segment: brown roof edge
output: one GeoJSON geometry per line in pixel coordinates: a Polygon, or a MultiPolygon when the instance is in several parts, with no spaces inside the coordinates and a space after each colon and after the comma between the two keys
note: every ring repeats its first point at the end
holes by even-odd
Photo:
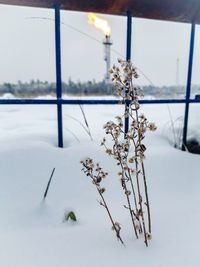
{"type": "Polygon", "coordinates": [[[126,15],[127,9],[132,13],[133,17],[145,18],[150,19],[161,20],[190,23],[193,22],[200,24],[200,0],[135,0],[82,0],[29,0],[0,0],[0,4],[12,5],[32,7],[49,8],[53,8],[55,4],[60,4],[61,9],[65,10],[76,11],[101,13],[105,14],[118,15],[126,15]]]}

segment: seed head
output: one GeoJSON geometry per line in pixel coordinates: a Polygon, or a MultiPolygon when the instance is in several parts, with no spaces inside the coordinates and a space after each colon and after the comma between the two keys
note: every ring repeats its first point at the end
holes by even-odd
{"type": "Polygon", "coordinates": [[[149,123],[148,127],[150,131],[155,131],[157,128],[155,124],[153,123],[149,123]]]}

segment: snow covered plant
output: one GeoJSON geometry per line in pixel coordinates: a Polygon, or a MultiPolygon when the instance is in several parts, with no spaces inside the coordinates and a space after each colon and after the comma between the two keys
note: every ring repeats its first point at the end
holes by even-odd
{"type": "Polygon", "coordinates": [[[101,206],[103,206],[106,210],[112,225],[112,230],[115,231],[116,237],[120,240],[122,244],[124,244],[122,239],[120,235],[120,232],[121,228],[119,223],[118,222],[114,222],[113,218],[107,204],[105,199],[103,195],[106,189],[103,187],[101,185],[102,180],[107,177],[108,173],[103,171],[99,164],[97,163],[95,164],[92,159],[88,158],[85,160],[80,162],[83,166],[82,170],[83,170],[86,175],[90,177],[98,192],[101,198],[100,202],[99,202],[101,206]]]}
{"type": "Polygon", "coordinates": [[[101,144],[105,147],[107,154],[111,156],[116,160],[120,170],[118,174],[120,178],[122,188],[126,197],[127,205],[123,206],[129,210],[135,236],[138,238],[139,234],[143,234],[146,246],[148,246],[148,240],[151,239],[151,219],[150,208],[144,162],[146,146],[142,143],[147,130],[155,131],[156,127],[154,123],[149,123],[144,114],[139,114],[140,105],[138,101],[141,95],[141,89],[134,85],[134,80],[138,78],[138,75],[136,69],[130,61],[127,62],[119,59],[118,62],[120,66],[119,68],[114,65],[110,71],[114,83],[117,90],[118,95],[122,97],[127,104],[124,115],[125,118],[129,117],[130,121],[130,126],[127,133],[124,132],[124,127],[122,117],[118,116],[116,118],[116,122],[108,121],[104,127],[106,134],[110,136],[112,141],[112,147],[109,148],[106,144],[106,138],[104,138],[101,144]]]}
{"type": "MultiPolygon", "coordinates": [[[[151,238],[151,217],[150,208],[144,162],[146,148],[143,142],[147,130],[153,131],[157,130],[155,124],[148,121],[144,114],[139,113],[140,106],[139,99],[141,96],[141,90],[134,84],[134,80],[138,78],[138,75],[136,69],[130,61],[125,61],[118,59],[119,67],[113,66],[110,73],[118,94],[126,105],[125,112],[122,117],[118,116],[116,118],[116,122],[109,121],[103,126],[108,137],[103,139],[101,145],[105,147],[105,151],[109,156],[113,157],[119,167],[118,175],[120,179],[120,184],[125,196],[126,202],[124,206],[129,212],[134,234],[139,239],[139,235],[143,235],[146,246],[148,246],[148,242],[151,238]],[[129,118],[130,124],[128,132],[124,131],[123,118],[129,118]]],[[[102,196],[100,184],[104,174],[98,164],[95,168],[93,160],[89,159],[86,161],[82,162],[86,175],[90,176],[97,188],[98,191],[102,196]],[[94,167],[97,174],[93,175],[94,167]]],[[[116,233],[118,237],[119,232],[116,229],[116,233]]]]}

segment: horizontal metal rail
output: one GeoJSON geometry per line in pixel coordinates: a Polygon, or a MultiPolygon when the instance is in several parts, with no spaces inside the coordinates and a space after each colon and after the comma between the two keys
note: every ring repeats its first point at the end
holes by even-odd
{"type": "MultiPolygon", "coordinates": [[[[33,105],[37,104],[42,105],[54,105],[58,104],[75,105],[92,105],[96,104],[103,105],[124,104],[124,101],[118,100],[102,100],[100,99],[96,100],[72,99],[0,99],[0,105],[33,105]]],[[[200,99],[188,99],[190,100],[182,99],[173,99],[145,100],[146,99],[138,101],[142,104],[180,104],[189,102],[190,103],[200,103],[200,99]]]]}

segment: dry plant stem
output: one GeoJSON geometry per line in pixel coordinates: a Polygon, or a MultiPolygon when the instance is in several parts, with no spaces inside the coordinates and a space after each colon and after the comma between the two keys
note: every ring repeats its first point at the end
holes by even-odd
{"type": "Polygon", "coordinates": [[[101,192],[97,189],[98,192],[101,197],[101,198],[103,202],[101,205],[105,208],[107,212],[111,222],[113,228],[115,232],[117,237],[124,246],[124,243],[120,235],[118,230],[117,230],[113,219],[108,207],[104,198],[101,192]]]}
{"type": "MultiPolygon", "coordinates": [[[[128,207],[130,214],[134,230],[136,237],[137,239],[138,237],[138,235],[135,223],[133,216],[131,204],[129,196],[127,193],[128,192],[127,187],[125,181],[124,172],[124,168],[121,161],[121,157],[119,152],[117,152],[118,154],[119,161],[122,171],[122,176],[121,181],[123,189],[124,188],[127,201],[128,205],[128,207]]],[[[113,138],[115,137],[112,134],[113,138]]]]}
{"type": "Polygon", "coordinates": [[[141,162],[142,170],[144,185],[145,190],[146,202],[147,207],[148,219],[148,228],[150,234],[151,232],[151,215],[149,202],[148,195],[147,185],[145,171],[144,164],[142,160],[141,162]]]}
{"type": "Polygon", "coordinates": [[[50,185],[55,171],[55,168],[53,168],[52,172],[49,179],[45,192],[43,197],[44,201],[47,196],[50,185]]]}
{"type": "Polygon", "coordinates": [[[144,214],[142,204],[142,198],[140,190],[139,179],[139,171],[137,158],[137,154],[136,152],[136,157],[135,161],[136,167],[136,175],[137,187],[139,199],[140,213],[141,219],[142,217],[142,222],[144,237],[145,243],[147,247],[148,245],[147,236],[145,224],[144,218],[144,214]]]}
{"type": "Polygon", "coordinates": [[[82,105],[79,105],[81,111],[84,119],[85,124],[87,128],[87,132],[91,140],[92,142],[93,140],[92,136],[90,130],[90,129],[86,116],[85,112],[82,105]]]}
{"type": "MultiPolygon", "coordinates": [[[[137,142],[135,142],[134,138],[132,139],[135,149],[135,158],[136,174],[137,189],[138,193],[139,201],[140,213],[139,211],[138,217],[140,217],[141,215],[143,229],[144,239],[146,246],[148,246],[147,235],[145,224],[144,213],[143,209],[142,198],[141,194],[139,178],[139,174],[141,171],[139,167],[138,160],[138,156],[140,159],[141,163],[143,163],[142,156],[140,155],[138,155],[138,146],[141,147],[141,135],[140,131],[139,118],[137,109],[137,102],[135,102],[135,106],[134,110],[137,127],[137,142]]],[[[129,112],[130,117],[134,120],[134,117],[132,113],[133,111],[129,109],[128,114],[129,112]]],[[[146,184],[146,180],[143,174],[144,174],[142,171],[142,174],[144,182],[144,187],[146,184]]],[[[147,203],[148,197],[147,192],[145,189],[146,201],[147,203]]],[[[148,209],[148,220],[149,222],[149,218],[150,212],[148,209]]],[[[133,89],[133,84],[131,79],[131,83],[130,85],[133,89]]],[[[147,210],[148,208],[148,203],[147,205],[147,210]]],[[[144,168],[144,165],[143,166],[144,168]]],[[[145,188],[146,190],[146,187],[145,188]]]]}
{"type": "MultiPolygon", "coordinates": [[[[135,157],[136,173],[136,177],[138,194],[139,198],[140,214],[142,221],[143,230],[144,236],[144,241],[146,245],[147,246],[148,246],[147,235],[145,224],[144,215],[143,209],[141,192],[140,190],[139,175],[140,169],[139,171],[138,156],[140,157],[141,164],[142,163],[143,163],[142,157],[140,156],[138,155],[137,150],[137,145],[133,138],[133,143],[135,147],[135,157]]],[[[135,112],[136,122],[138,126],[137,128],[138,128],[137,132],[138,142],[139,148],[141,145],[141,135],[139,129],[139,118],[137,109],[135,104],[135,112]]],[[[147,204],[148,216],[148,226],[149,224],[149,219],[150,211],[148,208],[148,204],[147,204]]],[[[148,198],[147,190],[145,190],[146,202],[147,203],[148,198]]],[[[144,183],[145,187],[146,185],[146,180],[142,172],[144,183]]],[[[131,117],[133,117],[132,115],[131,113],[131,117]]],[[[147,189],[146,186],[145,189],[147,189]]],[[[143,166],[144,168],[144,165],[143,166]]]]}
{"type": "Polygon", "coordinates": [[[127,177],[130,181],[132,191],[133,195],[134,202],[136,209],[137,212],[138,210],[137,203],[135,191],[132,178],[130,172],[129,168],[128,170],[128,174],[127,177]]]}
{"type": "MultiPolygon", "coordinates": [[[[127,178],[128,179],[129,179],[131,186],[133,197],[136,210],[138,212],[137,202],[136,197],[136,195],[133,182],[130,172],[130,169],[129,169],[127,161],[129,151],[128,153],[127,151],[126,160],[126,164],[128,172],[128,176],[126,172],[125,173],[125,174],[127,178]]],[[[123,130],[122,133],[124,133],[123,130]]]]}
{"type": "MultiPolygon", "coordinates": [[[[148,217],[148,223],[149,233],[151,233],[151,221],[150,208],[148,195],[147,184],[145,172],[144,163],[142,157],[143,156],[140,156],[140,160],[142,168],[143,182],[144,182],[145,194],[146,202],[148,217]]],[[[138,136],[139,146],[141,146],[141,140],[139,130],[138,128],[138,136]]],[[[138,116],[139,118],[138,113],[138,112],[136,109],[136,118],[137,122],[139,121],[138,116]]]]}
{"type": "Polygon", "coordinates": [[[140,172],[139,168],[138,159],[137,160],[138,156],[137,151],[136,144],[133,138],[133,143],[135,147],[135,160],[136,172],[136,176],[137,188],[139,200],[140,212],[138,215],[138,217],[141,216],[142,220],[142,224],[143,228],[144,238],[146,246],[148,246],[147,235],[145,224],[143,208],[142,203],[142,198],[140,189],[139,176],[139,170],[140,172]]]}
{"type": "Polygon", "coordinates": [[[167,107],[170,119],[171,126],[174,139],[174,144],[175,148],[177,144],[176,140],[176,137],[174,123],[172,116],[172,115],[169,105],[167,105],[167,107]]]}
{"type": "MultiPolygon", "coordinates": [[[[84,130],[89,136],[91,138],[89,131],[87,128],[88,127],[85,127],[83,123],[74,117],[70,115],[66,115],[64,116],[70,118],[80,124],[81,126],[84,130]]],[[[92,138],[91,141],[93,141],[92,138]]]]}
{"type": "Polygon", "coordinates": [[[134,202],[136,210],[136,212],[135,216],[138,221],[139,225],[139,233],[142,233],[142,228],[139,216],[138,217],[139,211],[137,204],[136,194],[135,191],[132,178],[130,172],[129,168],[128,170],[128,174],[131,185],[132,192],[133,194],[134,202]]]}
{"type": "Polygon", "coordinates": [[[92,179],[93,183],[95,186],[101,198],[102,202],[100,202],[100,206],[101,205],[105,208],[107,212],[112,225],[112,229],[114,230],[118,240],[124,245],[124,243],[120,235],[120,229],[117,229],[116,224],[113,219],[110,211],[108,207],[102,192],[101,189],[99,182],[97,182],[97,179],[99,179],[100,173],[100,171],[96,177],[93,173],[93,169],[92,168],[87,166],[87,164],[82,161],[83,162],[81,162],[86,171],[84,171],[88,177],[89,176],[92,179]]]}
{"type": "MultiPolygon", "coordinates": [[[[137,203],[136,195],[133,182],[130,172],[130,170],[127,163],[128,153],[127,151],[126,160],[126,164],[128,172],[128,176],[126,172],[125,173],[126,176],[130,182],[133,196],[134,203],[135,205],[136,213],[134,213],[134,215],[138,221],[139,225],[139,233],[143,232],[142,231],[141,223],[138,215],[139,212],[137,211],[139,211],[137,203]]],[[[133,209],[132,212],[134,212],[133,209]]]]}
{"type": "Polygon", "coordinates": [[[75,135],[72,131],[65,127],[65,131],[66,129],[70,134],[71,132],[71,134],[80,144],[80,141],[76,135],[76,133],[75,135]]]}
{"type": "MultiPolygon", "coordinates": [[[[134,79],[138,79],[138,75],[136,69],[130,61],[126,61],[119,59],[118,62],[120,66],[116,68],[115,64],[110,71],[112,75],[112,80],[117,89],[118,95],[122,97],[124,103],[130,103],[125,109],[124,117],[127,118],[129,117],[131,121],[129,131],[125,134],[122,129],[123,127],[122,117],[118,116],[116,117],[117,123],[110,121],[105,124],[106,134],[112,135],[113,142],[114,144],[112,148],[106,148],[106,153],[114,158],[121,169],[121,170],[118,174],[121,180],[121,185],[127,199],[128,206],[123,206],[128,209],[129,209],[134,230],[137,238],[139,233],[143,233],[146,246],[148,246],[148,242],[151,238],[151,220],[150,209],[144,163],[144,159],[146,147],[143,143],[145,136],[146,130],[155,131],[156,127],[154,123],[149,122],[143,114],[139,115],[139,110],[140,106],[139,101],[139,97],[142,96],[140,88],[134,84],[134,79]],[[131,148],[133,148],[133,153],[131,152],[131,148]],[[134,197],[130,197],[131,193],[134,197]],[[122,134],[124,138],[122,141],[122,134]],[[145,213],[147,209],[147,216],[145,213]],[[131,166],[128,164],[134,164],[131,166]]],[[[104,137],[102,144],[105,144],[106,139],[104,137]]]]}
{"type": "MultiPolygon", "coordinates": [[[[125,171],[121,160],[121,156],[119,151],[117,151],[117,153],[118,157],[122,172],[122,176],[121,180],[122,188],[124,189],[127,201],[128,207],[130,214],[134,230],[136,237],[138,240],[138,235],[135,223],[133,216],[132,209],[133,211],[131,204],[129,196],[127,193],[128,191],[125,180],[125,171]]],[[[111,135],[115,143],[116,148],[118,143],[117,141],[113,134],[111,132],[111,135]]]]}
{"type": "MultiPolygon", "coordinates": [[[[141,200],[141,196],[139,184],[138,173],[139,170],[138,169],[137,155],[136,148],[135,140],[133,139],[132,139],[135,149],[135,161],[136,169],[136,173],[135,177],[136,175],[137,188],[139,200],[140,211],[142,212],[142,216],[143,214],[143,210],[141,200]]],[[[142,226],[140,221],[140,217],[139,210],[137,206],[137,202],[136,195],[134,188],[133,182],[132,179],[130,172],[130,169],[128,172],[129,174],[132,190],[137,213],[136,212],[136,217],[139,223],[139,232],[142,233],[142,226]]],[[[144,233],[146,236],[146,231],[144,225],[144,221],[142,217],[143,229],[144,233]]]]}
{"type": "MultiPolygon", "coordinates": [[[[133,216],[132,208],[131,205],[129,196],[126,194],[127,202],[128,203],[128,207],[130,214],[133,225],[134,231],[137,239],[138,239],[138,235],[135,223],[133,216]]],[[[128,188],[124,189],[127,190],[127,189],[128,188]]]]}
{"type": "MultiPolygon", "coordinates": [[[[134,187],[132,179],[129,170],[128,172],[129,176],[127,177],[127,175],[122,164],[121,160],[119,160],[120,165],[122,170],[122,175],[121,182],[123,189],[124,187],[126,197],[128,205],[128,207],[127,207],[130,213],[131,218],[135,234],[138,239],[138,235],[135,223],[133,216],[133,214],[137,214],[138,213],[137,202],[134,187]],[[124,182],[125,178],[124,176],[126,176],[128,180],[129,179],[131,183],[132,192],[134,197],[134,201],[136,209],[136,213],[134,213],[133,208],[132,210],[130,199],[128,195],[126,193],[128,191],[127,188],[125,181],[124,182]]],[[[117,144],[115,139],[113,135],[114,134],[111,134],[115,143],[115,144],[117,148],[117,144]]],[[[117,152],[118,154],[118,158],[121,159],[120,154],[121,153],[117,152]]],[[[139,219],[138,219],[140,227],[141,230],[141,225],[139,219]]],[[[104,147],[107,149],[106,145],[104,143],[104,147]]],[[[127,163],[127,156],[126,158],[126,165],[127,163]]]]}

